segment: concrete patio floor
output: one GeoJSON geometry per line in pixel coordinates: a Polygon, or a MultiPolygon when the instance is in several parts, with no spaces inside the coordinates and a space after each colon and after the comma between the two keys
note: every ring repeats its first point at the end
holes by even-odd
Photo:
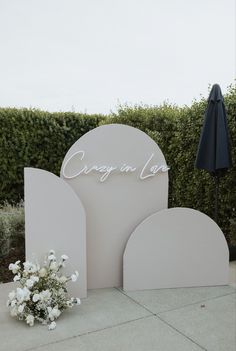
{"type": "Polygon", "coordinates": [[[57,327],[54,331],[48,331],[47,327],[40,325],[31,328],[9,316],[9,312],[6,306],[7,295],[14,287],[13,283],[0,284],[0,351],[28,351],[32,350],[45,351],[72,351],[76,350],[87,351],[196,351],[204,350],[213,351],[236,351],[236,261],[230,263],[230,282],[229,286],[171,289],[167,289],[133,292],[127,293],[119,289],[112,288],[110,289],[90,290],[87,299],[82,300],[82,305],[78,307],[65,312],[58,320],[57,327]]]}

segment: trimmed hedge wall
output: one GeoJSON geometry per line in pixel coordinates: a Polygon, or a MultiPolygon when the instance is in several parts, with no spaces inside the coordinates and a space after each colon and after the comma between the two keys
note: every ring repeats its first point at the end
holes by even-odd
{"type": "MultiPolygon", "coordinates": [[[[131,125],[144,131],[148,134],[158,143],[164,154],[168,164],[171,168],[169,172],[170,181],[169,186],[169,207],[181,206],[195,208],[213,217],[214,209],[214,186],[212,177],[208,173],[194,169],[194,165],[202,124],[207,103],[204,99],[199,102],[194,102],[191,107],[180,108],[176,106],[164,105],[155,107],[143,106],[130,107],[126,106],[119,108],[118,112],[109,116],[95,115],[87,115],[75,113],[52,113],[35,110],[19,109],[0,109],[0,160],[1,164],[0,183],[0,202],[6,201],[17,202],[23,197],[23,168],[27,166],[42,168],[58,175],[63,158],[69,148],[80,136],[101,124],[114,123],[121,123],[131,125]]],[[[231,87],[225,96],[225,100],[232,143],[232,155],[234,167],[220,180],[219,224],[225,233],[227,239],[234,237],[236,233],[230,232],[230,222],[236,222],[236,89],[231,87]]]]}
{"type": "Polygon", "coordinates": [[[59,175],[61,164],[66,153],[72,144],[81,136],[90,130],[98,126],[104,117],[97,115],[90,116],[76,113],[55,113],[43,112],[38,110],[18,109],[0,109],[0,162],[1,166],[0,179],[0,203],[5,201],[18,203],[24,196],[23,180],[24,176],[23,171],[24,167],[35,167],[44,169],[59,175]]]}
{"type": "Polygon", "coordinates": [[[25,233],[25,229],[24,208],[23,203],[20,203],[16,206],[12,206],[8,204],[0,207],[0,258],[1,258],[9,254],[10,249],[17,247],[24,247],[25,233]]]}

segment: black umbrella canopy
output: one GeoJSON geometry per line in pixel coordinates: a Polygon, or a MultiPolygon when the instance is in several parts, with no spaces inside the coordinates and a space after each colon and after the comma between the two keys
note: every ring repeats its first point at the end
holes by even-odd
{"type": "Polygon", "coordinates": [[[205,117],[200,139],[195,165],[199,169],[203,169],[215,176],[219,176],[232,166],[230,146],[228,128],[223,96],[219,85],[215,84],[212,88],[208,100],[208,105],[205,113],[205,117]]]}
{"type": "Polygon", "coordinates": [[[218,221],[218,209],[219,187],[219,178],[232,166],[230,145],[228,128],[223,96],[219,85],[215,84],[212,88],[208,100],[208,105],[206,111],[199,144],[195,165],[199,169],[203,169],[207,171],[214,177],[215,185],[215,203],[214,218],[217,223],[218,221]]]}

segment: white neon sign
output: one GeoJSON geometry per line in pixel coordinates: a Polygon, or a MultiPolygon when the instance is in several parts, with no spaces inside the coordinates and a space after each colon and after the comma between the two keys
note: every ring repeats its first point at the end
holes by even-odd
{"type": "Polygon", "coordinates": [[[86,175],[90,174],[92,172],[102,173],[102,176],[100,178],[100,182],[104,182],[109,176],[115,172],[124,173],[130,173],[139,172],[139,179],[144,180],[148,178],[153,177],[159,173],[165,173],[171,168],[166,165],[161,165],[155,164],[151,166],[151,162],[154,156],[154,153],[152,153],[142,168],[139,170],[135,167],[128,165],[124,163],[120,166],[108,165],[93,165],[89,166],[86,164],[80,169],[75,173],[71,175],[66,174],[66,168],[73,158],[78,155],[80,156],[79,159],[81,162],[85,156],[85,152],[82,150],[80,150],[71,155],[65,163],[62,170],[62,174],[64,178],[69,179],[73,179],[83,174],[86,175]]]}

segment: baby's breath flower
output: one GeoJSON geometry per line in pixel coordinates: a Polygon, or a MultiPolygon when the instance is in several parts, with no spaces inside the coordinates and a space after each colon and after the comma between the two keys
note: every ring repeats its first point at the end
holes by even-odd
{"type": "Polygon", "coordinates": [[[79,305],[81,304],[81,300],[79,298],[75,298],[73,296],[70,300],[73,306],[74,304],[79,305]]]}
{"type": "Polygon", "coordinates": [[[59,280],[61,283],[65,283],[67,280],[66,276],[61,276],[59,279],[59,280]]]}
{"type": "Polygon", "coordinates": [[[40,294],[37,294],[37,293],[33,295],[32,300],[34,302],[36,302],[40,300],[40,294]]]}
{"type": "Polygon", "coordinates": [[[16,275],[15,276],[13,279],[14,282],[19,281],[21,279],[21,275],[19,273],[16,275]]]}
{"type": "Polygon", "coordinates": [[[21,288],[17,288],[16,293],[16,297],[19,302],[20,303],[24,301],[24,295],[25,297],[24,290],[21,288]]]}
{"type": "Polygon", "coordinates": [[[33,273],[37,272],[38,268],[37,265],[34,264],[28,261],[27,261],[23,263],[24,269],[25,272],[29,273],[33,273]]]}
{"type": "Polygon", "coordinates": [[[23,305],[19,305],[18,308],[18,312],[21,313],[24,311],[25,304],[21,304],[23,305]]]}
{"type": "Polygon", "coordinates": [[[39,272],[39,276],[41,277],[45,277],[47,273],[46,267],[45,269],[44,267],[40,269],[39,272]]]}
{"type": "Polygon", "coordinates": [[[75,273],[71,275],[71,278],[72,282],[76,282],[78,278],[79,274],[78,271],[75,271],[75,273]]]}
{"type": "Polygon", "coordinates": [[[59,317],[61,313],[59,309],[58,310],[58,306],[57,306],[53,308],[51,307],[47,307],[47,308],[49,319],[53,321],[55,319],[59,317]]]}
{"type": "Polygon", "coordinates": [[[61,259],[64,261],[68,260],[69,257],[68,256],[64,254],[64,255],[61,256],[61,259]]]}
{"type": "Polygon", "coordinates": [[[16,294],[14,290],[10,292],[8,296],[10,300],[13,300],[15,298],[16,294]]]}
{"type": "Polygon", "coordinates": [[[37,276],[32,275],[31,277],[31,281],[32,279],[34,283],[35,283],[39,281],[39,277],[37,276]]]}
{"type": "Polygon", "coordinates": [[[30,292],[28,288],[26,287],[22,287],[24,288],[17,288],[16,291],[16,298],[19,303],[22,303],[24,301],[28,301],[30,298],[30,292]]]}
{"type": "Polygon", "coordinates": [[[50,269],[55,271],[58,270],[58,266],[57,262],[53,261],[50,266],[50,269]]]}
{"type": "Polygon", "coordinates": [[[29,314],[30,315],[27,315],[26,319],[26,323],[30,325],[28,326],[33,326],[34,324],[34,318],[35,320],[34,316],[29,314]]]}
{"type": "Polygon", "coordinates": [[[54,254],[52,254],[48,256],[48,260],[51,261],[57,260],[56,259],[56,258],[54,254]]]}
{"type": "Polygon", "coordinates": [[[48,327],[49,330],[52,330],[56,328],[56,322],[54,321],[50,323],[48,327]]]}
{"type": "Polygon", "coordinates": [[[55,329],[56,325],[55,321],[65,309],[80,304],[80,298],[68,298],[67,287],[68,280],[77,281],[79,274],[76,270],[69,278],[61,274],[61,269],[65,266],[65,262],[69,257],[66,255],[62,255],[59,262],[56,260],[55,251],[51,250],[47,256],[48,259],[41,269],[38,263],[35,264],[26,260],[23,264],[24,269],[21,269],[19,260],[9,265],[9,269],[15,274],[14,280],[15,282],[20,281],[21,286],[12,291],[8,295],[7,306],[10,310],[11,316],[16,317],[20,320],[24,320],[29,326],[33,326],[36,320],[43,324],[49,324],[49,330],[55,329]]]}
{"type": "Polygon", "coordinates": [[[17,302],[16,300],[12,300],[10,304],[11,308],[12,307],[16,306],[17,302]]]}
{"type": "Polygon", "coordinates": [[[20,266],[19,265],[20,261],[19,260],[17,261],[13,264],[12,262],[9,266],[9,270],[11,270],[13,274],[15,274],[20,270],[20,266]]]}
{"type": "Polygon", "coordinates": [[[76,298],[76,304],[79,305],[81,304],[81,302],[80,298],[76,298]]]}
{"type": "Polygon", "coordinates": [[[73,302],[70,300],[66,301],[66,303],[67,307],[71,307],[69,308],[73,307],[73,302]]]}
{"type": "Polygon", "coordinates": [[[22,274],[22,277],[25,278],[30,274],[24,270],[22,274]]]}
{"type": "Polygon", "coordinates": [[[31,279],[27,279],[26,281],[26,285],[28,289],[29,288],[33,287],[34,283],[35,282],[31,279]]]}
{"type": "Polygon", "coordinates": [[[50,299],[51,297],[51,292],[47,289],[48,290],[43,290],[40,294],[40,300],[42,301],[46,301],[50,299]]]}
{"type": "Polygon", "coordinates": [[[27,287],[23,287],[24,296],[24,300],[26,301],[30,300],[30,297],[31,293],[27,287]]]}

